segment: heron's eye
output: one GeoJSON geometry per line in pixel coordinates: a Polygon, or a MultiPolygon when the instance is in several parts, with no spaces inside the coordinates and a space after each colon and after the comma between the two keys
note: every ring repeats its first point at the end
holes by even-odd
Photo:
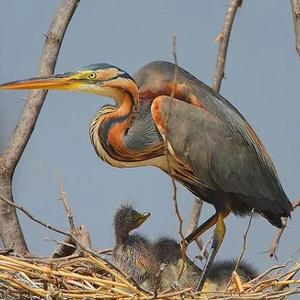
{"type": "Polygon", "coordinates": [[[96,74],[94,71],[92,74],[91,72],[88,76],[89,79],[95,79],[96,78],[96,74]]]}

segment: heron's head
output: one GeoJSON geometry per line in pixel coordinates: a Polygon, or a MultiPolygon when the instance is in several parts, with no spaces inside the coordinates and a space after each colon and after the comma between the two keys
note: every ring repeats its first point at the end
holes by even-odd
{"type": "Polygon", "coordinates": [[[129,74],[117,67],[104,63],[99,63],[86,66],[77,71],[60,74],[45,76],[10,82],[0,85],[0,89],[11,89],[16,90],[35,89],[56,90],[60,90],[77,92],[90,93],[110,97],[119,100],[122,93],[126,92],[130,94],[134,101],[136,101],[138,96],[138,91],[137,86],[132,78],[129,74]]]}

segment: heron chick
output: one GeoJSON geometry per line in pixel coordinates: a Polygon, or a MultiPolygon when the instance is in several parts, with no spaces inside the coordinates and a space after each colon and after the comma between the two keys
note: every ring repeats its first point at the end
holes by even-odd
{"type": "Polygon", "coordinates": [[[143,236],[139,234],[130,234],[131,231],[137,228],[147,220],[151,213],[139,213],[130,205],[122,205],[115,214],[114,219],[114,226],[116,243],[113,252],[113,256],[116,262],[117,267],[133,278],[139,285],[148,290],[153,290],[155,282],[155,277],[158,270],[158,266],[152,251],[151,243],[143,236]]]}
{"type": "MultiPolygon", "coordinates": [[[[182,258],[180,246],[174,238],[162,237],[153,243],[153,251],[156,258],[160,264],[165,263],[165,268],[161,277],[161,289],[166,290],[175,287],[179,289],[189,288],[196,289],[199,278],[202,276],[203,270],[191,261],[188,257],[182,258]]],[[[230,280],[236,265],[235,260],[219,260],[221,261],[214,262],[209,271],[206,282],[202,290],[204,292],[213,292],[222,291],[226,286],[230,280]]],[[[241,277],[244,282],[246,282],[258,276],[258,272],[249,263],[241,262],[237,268],[236,272],[241,277]]]]}

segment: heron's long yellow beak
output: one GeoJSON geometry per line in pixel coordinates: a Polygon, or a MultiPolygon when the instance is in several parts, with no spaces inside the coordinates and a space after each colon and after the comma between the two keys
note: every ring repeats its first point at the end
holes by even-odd
{"type": "Polygon", "coordinates": [[[0,89],[5,90],[24,90],[30,89],[65,90],[73,90],[77,88],[81,83],[76,80],[76,76],[74,76],[74,73],[67,73],[63,74],[39,77],[16,81],[5,83],[0,85],[0,89]]]}

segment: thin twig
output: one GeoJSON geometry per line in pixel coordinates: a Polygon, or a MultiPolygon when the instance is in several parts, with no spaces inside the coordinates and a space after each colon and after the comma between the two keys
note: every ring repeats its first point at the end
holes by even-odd
{"type": "MultiPolygon", "coordinates": [[[[199,220],[203,205],[203,201],[200,198],[196,197],[195,196],[194,201],[191,216],[190,215],[189,221],[188,228],[186,232],[186,236],[187,236],[191,233],[197,228],[199,220]]],[[[197,238],[195,241],[201,252],[203,257],[206,258],[208,257],[208,252],[206,248],[204,248],[205,243],[203,242],[201,238],[197,238]]]]}
{"type": "Polygon", "coordinates": [[[253,216],[253,212],[254,214],[253,210],[250,215],[250,216],[247,228],[245,233],[243,237],[243,246],[242,251],[239,257],[235,266],[234,272],[235,271],[237,271],[237,269],[241,261],[241,260],[243,257],[246,250],[247,244],[247,236],[250,229],[251,224],[253,216]]]}
{"type": "Polygon", "coordinates": [[[57,244],[58,245],[63,245],[71,248],[76,249],[76,246],[72,244],[65,241],[59,241],[56,239],[48,237],[44,237],[46,238],[43,238],[43,240],[53,242],[57,244]]]}
{"type": "Polygon", "coordinates": [[[295,33],[296,49],[297,50],[299,57],[300,55],[300,1],[298,0],[291,0],[292,12],[294,24],[295,33]]]}
{"type": "Polygon", "coordinates": [[[173,88],[170,96],[171,100],[169,102],[168,112],[166,116],[165,123],[166,132],[165,133],[165,148],[166,158],[168,170],[170,175],[173,188],[173,199],[175,210],[175,212],[177,216],[179,224],[179,228],[178,232],[180,236],[181,240],[184,240],[183,227],[183,220],[180,214],[180,213],[177,200],[177,189],[175,180],[173,174],[173,172],[170,161],[168,145],[168,122],[170,118],[171,114],[171,107],[172,101],[174,97],[176,84],[177,84],[178,68],[176,50],[176,36],[174,33],[173,38],[173,55],[175,67],[174,72],[173,84],[173,88]]]}
{"type": "Polygon", "coordinates": [[[95,252],[89,248],[84,245],[73,233],[69,233],[46,223],[38,218],[32,215],[27,209],[20,205],[18,205],[1,196],[0,195],[0,200],[21,211],[30,218],[30,219],[39,224],[47,229],[48,229],[66,236],[70,237],[75,242],[77,246],[86,251],[94,255],[98,256],[98,253],[95,252]]]}
{"type": "Polygon", "coordinates": [[[230,36],[233,24],[237,10],[241,5],[242,4],[242,0],[231,0],[229,3],[227,11],[224,22],[224,24],[223,28],[221,32],[218,36],[219,43],[219,47],[217,57],[217,62],[214,79],[212,87],[215,91],[219,92],[221,84],[221,82],[224,77],[224,73],[226,57],[228,46],[230,36]]]}
{"type": "MultiPolygon", "coordinates": [[[[288,219],[286,218],[281,218],[282,222],[282,227],[276,230],[275,234],[272,241],[270,248],[266,251],[263,253],[268,253],[269,257],[278,259],[277,258],[276,254],[278,249],[280,240],[282,235],[284,231],[287,226],[287,223],[288,219]]],[[[297,199],[292,202],[293,210],[295,210],[299,205],[300,207],[300,198],[298,199],[297,199]]]]}
{"type": "Polygon", "coordinates": [[[190,215],[188,227],[186,233],[186,235],[188,235],[194,231],[197,227],[198,225],[198,221],[202,210],[203,204],[202,200],[196,197],[195,197],[192,210],[191,217],[190,215]]]}
{"type": "Polygon", "coordinates": [[[62,178],[58,170],[57,171],[57,175],[59,180],[60,192],[60,200],[62,201],[65,211],[67,215],[70,226],[71,231],[75,230],[75,226],[73,217],[72,212],[68,203],[64,189],[63,184],[62,178]]]}
{"type": "MultiPolygon", "coordinates": [[[[250,229],[251,224],[253,216],[254,211],[252,210],[250,215],[249,220],[245,233],[243,237],[243,245],[241,253],[238,258],[234,269],[233,272],[237,272],[237,270],[242,259],[246,250],[247,246],[247,236],[250,229]]],[[[231,280],[232,279],[230,279],[226,286],[225,291],[227,290],[230,284],[231,280]]]]}
{"type": "Polygon", "coordinates": [[[30,219],[39,224],[47,229],[51,230],[58,233],[71,237],[73,236],[69,233],[46,223],[38,218],[32,215],[27,209],[20,205],[18,205],[1,196],[0,199],[2,201],[3,201],[8,204],[21,211],[30,218],[30,219]]]}
{"type": "Polygon", "coordinates": [[[53,239],[52,240],[56,242],[58,246],[56,247],[51,256],[53,258],[67,257],[75,253],[75,252],[77,248],[73,239],[69,237],[66,237],[64,241],[62,242],[57,241],[53,239]]]}

